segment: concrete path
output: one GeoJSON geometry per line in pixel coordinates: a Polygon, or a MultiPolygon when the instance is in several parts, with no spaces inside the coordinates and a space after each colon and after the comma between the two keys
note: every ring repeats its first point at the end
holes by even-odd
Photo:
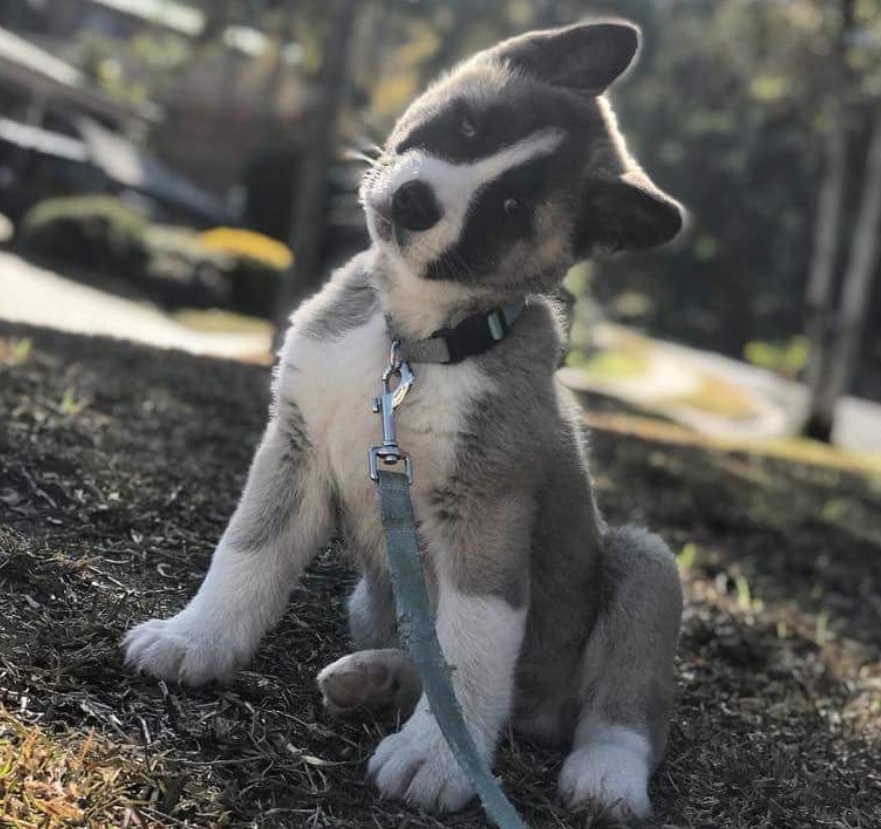
{"type": "Polygon", "coordinates": [[[268,353],[270,343],[268,334],[212,333],[196,331],[181,325],[151,305],[118,297],[60,276],[53,272],[36,266],[8,252],[0,251],[0,318],[78,333],[105,336],[136,341],[162,348],[179,349],[193,353],[228,358],[249,358],[268,353]]]}
{"type": "MultiPolygon", "coordinates": [[[[645,339],[650,352],[648,369],[644,374],[620,379],[593,379],[583,370],[568,368],[560,370],[561,380],[576,391],[592,391],[612,396],[661,414],[706,435],[735,439],[770,439],[796,435],[808,403],[807,389],[801,384],[787,380],[769,371],[717,354],[659,340],[645,339]],[[719,379],[745,393],[749,399],[755,415],[747,418],[735,419],[716,416],[681,405],[675,401],[708,375],[719,379]]],[[[847,451],[881,453],[881,404],[847,396],[839,402],[833,439],[835,445],[847,451]]],[[[619,326],[604,324],[598,334],[599,341],[614,340],[616,335],[634,336],[619,326]]]]}

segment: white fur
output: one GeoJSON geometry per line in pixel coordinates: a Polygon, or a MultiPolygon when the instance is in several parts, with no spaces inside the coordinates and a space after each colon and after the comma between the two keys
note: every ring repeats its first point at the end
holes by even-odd
{"type": "MultiPolygon", "coordinates": [[[[241,502],[214,554],[208,574],[188,607],[169,619],[153,619],[130,630],[125,641],[127,663],[163,679],[195,685],[226,678],[250,659],[262,636],[283,611],[290,589],[332,530],[331,495],[334,488],[343,505],[359,548],[373,555],[376,565],[387,567],[374,487],[367,472],[367,448],[381,442],[381,419],[370,410],[370,400],[380,392],[380,377],[387,363],[389,343],[383,316],[378,310],[364,326],[347,331],[338,340],[318,341],[307,336],[302,323],[310,318],[310,302],[296,313],[282,349],[275,394],[279,412],[291,401],[298,407],[312,448],[297,470],[299,509],[288,530],[267,549],[239,549],[234,542],[239,522],[250,524],[271,505],[291,496],[275,490],[289,482],[276,477],[276,461],[288,438],[276,420],[271,423],[256,454],[241,502]]],[[[415,385],[395,420],[401,446],[414,455],[414,507],[419,515],[432,488],[446,479],[452,459],[454,436],[471,404],[490,384],[475,365],[465,365],[452,370],[442,366],[420,366],[415,385]]]]}
{"type": "Polygon", "coordinates": [[[570,807],[592,801],[605,806],[615,815],[625,817],[629,814],[642,818],[650,813],[650,805],[647,789],[651,768],[650,763],[651,751],[649,742],[646,737],[630,728],[620,725],[596,723],[586,729],[579,728],[576,746],[563,765],[559,779],[560,793],[570,807]]]}
{"type": "Polygon", "coordinates": [[[550,154],[564,138],[560,130],[549,129],[540,131],[492,155],[469,164],[456,164],[430,155],[419,149],[407,151],[378,177],[372,180],[363,196],[367,211],[368,226],[373,239],[380,240],[375,228],[374,208],[378,205],[389,201],[394,193],[405,183],[417,180],[430,184],[443,210],[443,218],[433,227],[415,236],[406,252],[407,263],[417,272],[454,245],[461,236],[471,202],[481,188],[507,171],[540,156],[550,154]]]}
{"type": "Polygon", "coordinates": [[[138,669],[167,680],[197,685],[216,679],[226,679],[250,659],[264,633],[280,617],[292,586],[331,531],[331,519],[328,484],[320,469],[306,464],[299,474],[297,494],[300,500],[298,515],[282,535],[262,549],[242,549],[235,540],[239,524],[253,525],[254,518],[264,517],[266,504],[279,500],[272,488],[276,485],[277,459],[288,439],[275,420],[270,424],[256,453],[241,501],[214,553],[209,571],[196,595],[182,611],[168,619],[152,619],[133,628],[125,637],[126,661],[138,669]]]}
{"type": "Polygon", "coordinates": [[[461,309],[469,307],[470,302],[486,293],[480,286],[464,285],[446,281],[432,282],[414,274],[396,252],[387,258],[391,267],[389,277],[393,284],[393,289],[379,295],[384,312],[390,315],[394,323],[397,335],[409,339],[419,339],[428,337],[444,326],[456,324],[460,319],[461,309]]]}
{"type": "MultiPolygon", "coordinates": [[[[301,329],[300,320],[308,317],[308,308],[296,314],[282,351],[277,393],[284,398],[295,400],[305,421],[306,429],[326,476],[333,481],[359,548],[373,550],[385,567],[384,543],[377,508],[375,488],[367,473],[367,448],[381,443],[381,420],[370,408],[370,401],[380,393],[380,377],[388,361],[389,341],[384,319],[379,310],[364,326],[348,331],[335,341],[313,341],[301,329]]],[[[413,500],[417,515],[422,511],[429,491],[446,479],[454,455],[454,438],[474,400],[493,387],[476,365],[443,366],[425,365],[415,367],[416,382],[394,418],[399,445],[413,456],[414,472],[413,500]]]]}
{"type": "MultiPolygon", "coordinates": [[[[437,615],[437,634],[446,659],[452,669],[452,681],[468,727],[482,756],[490,762],[502,728],[510,715],[513,698],[513,676],[525,628],[526,610],[513,608],[502,599],[461,594],[445,578],[440,577],[437,615]]],[[[424,808],[444,811],[460,809],[473,795],[473,791],[451,752],[423,694],[414,714],[400,732],[384,738],[370,762],[369,772],[384,797],[401,798],[424,808]]]]}

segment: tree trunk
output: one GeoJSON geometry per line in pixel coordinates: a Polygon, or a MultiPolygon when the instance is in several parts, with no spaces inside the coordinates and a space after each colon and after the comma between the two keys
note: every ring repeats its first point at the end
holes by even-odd
{"type": "Polygon", "coordinates": [[[821,187],[815,227],[815,244],[806,296],[806,334],[810,347],[810,358],[807,369],[807,383],[809,390],[809,412],[803,428],[804,436],[828,442],[831,434],[831,423],[826,423],[818,410],[821,393],[828,380],[831,354],[832,327],[834,320],[834,289],[846,189],[848,152],[848,137],[841,107],[836,105],[832,110],[826,144],[826,173],[821,187]]]}
{"type": "Polygon", "coordinates": [[[319,89],[320,97],[309,117],[305,150],[301,159],[301,175],[297,177],[300,190],[292,196],[295,201],[290,239],[295,261],[281,283],[275,305],[275,320],[277,337],[283,333],[289,313],[310,293],[317,289],[321,283],[322,249],[327,220],[328,170],[333,159],[336,117],[347,77],[348,49],[357,7],[357,0],[336,0],[334,24],[324,42],[319,89]]]}
{"type": "Polygon", "coordinates": [[[830,439],[834,425],[834,411],[837,400],[847,392],[854,375],[859,359],[861,341],[864,333],[872,286],[879,269],[879,248],[881,244],[881,113],[875,118],[866,161],[862,196],[851,244],[847,270],[845,274],[841,309],[836,328],[836,336],[831,352],[827,377],[815,399],[808,424],[826,440],[830,439]]]}
{"type": "Polygon", "coordinates": [[[815,242],[806,296],[806,335],[811,350],[806,379],[809,391],[808,413],[802,427],[802,435],[829,443],[832,423],[820,411],[820,401],[829,382],[834,334],[837,265],[841,243],[841,221],[845,206],[847,179],[850,116],[846,96],[852,85],[846,59],[848,34],[853,26],[855,0],[841,0],[836,23],[836,35],[830,70],[831,88],[826,89],[826,114],[829,122],[826,138],[826,170],[819,197],[814,237],[815,242]]]}

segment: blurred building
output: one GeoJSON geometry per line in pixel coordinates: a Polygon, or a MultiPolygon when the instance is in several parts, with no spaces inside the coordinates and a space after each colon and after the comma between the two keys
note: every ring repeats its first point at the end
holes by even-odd
{"type": "Polygon", "coordinates": [[[156,96],[166,112],[165,120],[155,128],[152,135],[158,154],[208,188],[221,194],[240,181],[250,160],[269,144],[296,143],[313,95],[300,66],[300,50],[296,44],[282,44],[256,30],[243,27],[229,27],[223,32],[221,49],[216,45],[200,49],[184,70],[156,96]]]}
{"type": "Polygon", "coordinates": [[[129,47],[136,37],[178,38],[189,56],[182,69],[150,92],[158,109],[149,126],[149,143],[159,157],[219,196],[224,196],[239,182],[250,160],[268,143],[295,141],[309,104],[310,90],[301,67],[301,49],[297,43],[285,42],[249,26],[226,26],[215,32],[202,9],[172,0],[0,0],[0,24],[15,30],[32,44],[57,55],[67,53],[78,39],[86,37],[118,44],[112,51],[120,72],[129,80],[139,81],[144,70],[129,47]]]}
{"type": "MultiPolygon", "coordinates": [[[[252,27],[219,23],[200,8],[168,0],[0,0],[0,24],[16,31],[0,29],[0,114],[7,119],[0,127],[0,183],[7,212],[19,216],[38,198],[77,192],[120,192],[145,198],[155,219],[199,225],[243,222],[255,229],[284,241],[289,239],[305,121],[319,92],[303,71],[300,46],[252,27]],[[174,70],[157,75],[142,60],[144,51],[157,47],[184,56],[174,70]],[[125,81],[123,87],[149,90],[149,99],[136,95],[123,96],[103,77],[103,69],[125,81]],[[89,49],[112,66],[87,60],[89,49]],[[82,68],[61,59],[67,55],[82,68]]],[[[335,165],[330,173],[328,250],[341,256],[366,244],[363,216],[356,198],[360,170],[355,165],[335,165]]]]}
{"type": "Polygon", "coordinates": [[[142,131],[159,119],[160,109],[148,101],[137,104],[113,98],[91,84],[82,72],[32,41],[0,27],[0,111],[5,116],[33,126],[44,127],[65,132],[65,116],[74,111],[86,114],[117,130],[131,134],[142,131]]]}
{"type": "Polygon", "coordinates": [[[58,46],[69,42],[73,33],[86,30],[114,39],[127,40],[141,32],[147,27],[176,33],[184,37],[195,38],[202,34],[205,24],[204,14],[198,9],[172,0],[0,0],[0,22],[7,27],[26,33],[36,42],[45,46],[58,46]]]}
{"type": "Polygon", "coordinates": [[[0,133],[0,210],[15,220],[41,199],[84,193],[111,193],[139,199],[145,210],[158,220],[207,225],[232,222],[235,217],[222,201],[203,191],[176,171],[144,152],[129,136],[145,133],[160,120],[161,108],[149,101],[132,103],[109,96],[93,84],[80,71],[24,37],[0,28],[0,133]]]}

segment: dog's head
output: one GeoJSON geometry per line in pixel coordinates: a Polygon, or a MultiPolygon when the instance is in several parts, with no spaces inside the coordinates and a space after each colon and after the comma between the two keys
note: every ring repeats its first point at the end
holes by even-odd
{"type": "Polygon", "coordinates": [[[531,33],[504,42],[471,58],[438,82],[412,104],[394,128],[381,158],[365,177],[360,191],[374,243],[421,278],[508,291],[542,291],[554,286],[571,264],[596,252],[649,248],[668,241],[678,234],[683,221],[679,205],[659,190],[628,155],[603,92],[629,67],[639,47],[639,30],[627,22],[602,22],[531,33]]]}

